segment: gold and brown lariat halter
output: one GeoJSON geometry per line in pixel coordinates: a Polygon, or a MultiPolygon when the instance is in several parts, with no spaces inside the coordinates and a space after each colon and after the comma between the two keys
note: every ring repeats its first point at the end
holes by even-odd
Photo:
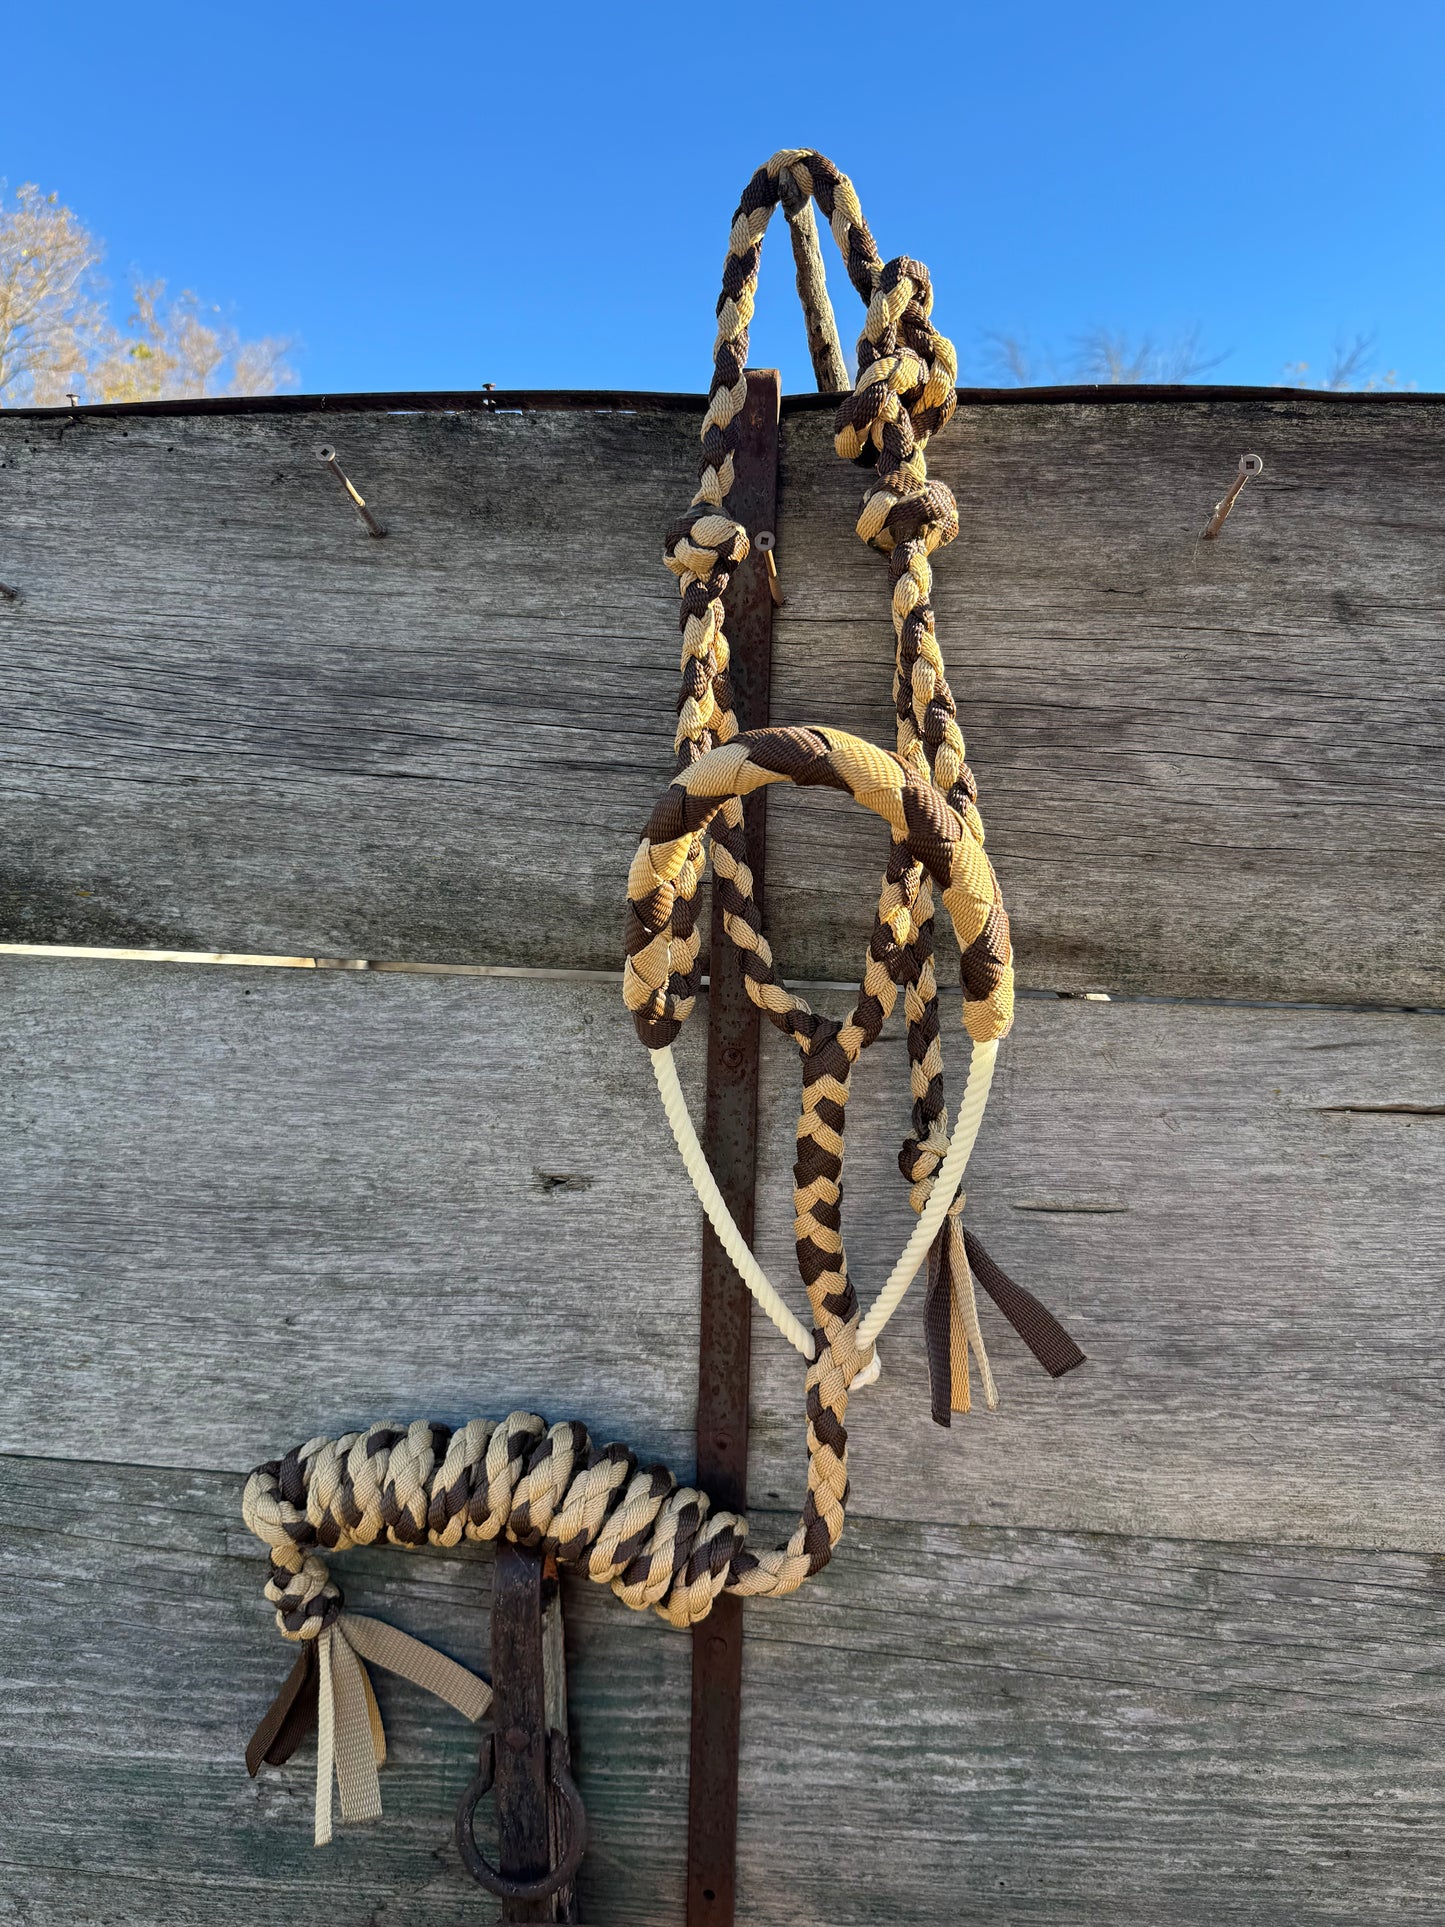
{"type": "Polygon", "coordinates": [[[271,1551],[266,1593],[283,1636],[301,1647],[296,1666],[251,1743],[249,1764],[278,1763],[318,1724],[317,1840],[330,1839],[333,1770],[347,1818],[379,1812],[376,1772],[385,1744],[363,1660],[402,1672],[477,1721],[491,1700],[487,1684],[394,1628],[347,1614],[324,1555],[378,1542],[413,1547],[505,1538],[545,1552],[680,1628],[704,1619],[718,1594],[780,1598],[826,1565],[843,1529],[848,1482],[844,1423],[850,1388],[877,1375],[875,1340],[926,1257],[930,1271],[925,1315],[935,1418],[969,1408],[971,1352],[990,1407],[996,1396],[973,1301],[975,1276],[1054,1376],[1083,1359],[1049,1312],[996,1268],[962,1224],[961,1178],[986,1102],[996,1051],[1013,1018],[1010,936],[935,632],[929,556],[959,532],[952,494],[927,475],[925,446],[955,410],[956,355],[932,324],[928,271],[908,257],[882,263],[847,177],[814,151],[783,150],[750,180],[731,223],[698,494],[666,534],[665,563],[679,579],[683,643],[676,776],[652,813],[629,874],[624,999],[649,1050],[668,1115],[695,1186],[738,1268],[777,1325],[806,1356],[808,1489],[797,1528],[781,1548],[750,1549],[746,1521],[617,1444],[595,1447],[582,1424],[521,1413],[451,1428],[420,1420],[313,1439],[251,1473],[242,1502],[246,1525],[271,1551]],[[859,380],[836,418],[838,453],[872,469],[857,532],[889,558],[895,640],[896,753],[827,727],[764,728],[739,735],[732,709],[722,597],[750,538],[728,510],[762,237],[780,197],[817,201],[868,311],[858,346],[859,380]],[[701,970],[694,908],[710,835],[724,929],[742,953],[748,994],[803,1053],[803,1095],[794,1178],[798,1263],[814,1318],[808,1332],[767,1279],[727,1214],[688,1118],[669,1048],[695,1004],[701,970]],[[892,840],[858,1001],[842,1021],[816,1014],[777,978],[746,859],[741,798],[777,781],[842,789],[887,822],[892,840]],[[903,988],[914,1111],[899,1161],[919,1223],[866,1318],[848,1276],[841,1229],[844,1129],[852,1068],[891,1013],[903,988]],[[932,948],[935,887],[960,944],[965,1026],[974,1046],[967,1087],[949,1134],[932,948]]]}

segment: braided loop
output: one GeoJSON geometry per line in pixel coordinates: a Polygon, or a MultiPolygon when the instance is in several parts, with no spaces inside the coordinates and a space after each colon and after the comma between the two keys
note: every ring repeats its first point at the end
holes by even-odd
{"type": "MultiPolygon", "coordinates": [[[[933,959],[933,884],[939,885],[960,946],[965,1025],[976,1042],[1002,1038],[1012,1022],[1014,988],[1008,920],[984,845],[984,829],[934,625],[931,556],[959,533],[953,494],[927,474],[926,444],[956,408],[957,354],[933,325],[929,271],[908,256],[883,263],[850,183],[827,158],[804,148],[779,152],[749,180],[733,218],[723,272],[698,488],[686,513],[667,529],[663,559],[679,580],[682,653],[674,782],[655,809],[629,873],[623,996],[643,1041],[654,1050],[670,1044],[695,1006],[700,972],[695,900],[705,869],[704,833],[710,831],[716,877],[714,905],[742,958],[748,996],[803,1052],[803,1092],[795,1170],[795,1248],[819,1335],[808,1379],[809,1494],[802,1528],[831,1549],[841,1531],[846,1488],[846,1387],[866,1362],[856,1347],[858,1315],[841,1236],[843,1135],[852,1065],[878,1034],[904,986],[913,1108],[899,1162],[916,1212],[924,1211],[949,1143],[933,959]],[[739,736],[733,711],[723,599],[734,570],[750,551],[748,533],[727,509],[747,390],[745,370],[763,235],[786,186],[790,200],[812,197],[829,223],[866,314],[857,349],[858,380],[835,418],[838,455],[872,469],[856,532],[888,558],[895,643],[896,755],[831,729],[767,729],[739,736]],[[777,977],[747,860],[741,796],[780,780],[842,789],[886,820],[893,835],[857,1003],[843,1023],[821,1018],[777,977]]],[[[993,1391],[965,1264],[954,1264],[965,1336],[958,1371],[967,1405],[967,1345],[973,1344],[991,1403],[993,1391]]],[[[958,1200],[946,1235],[961,1252],[958,1200]]]]}
{"type": "Polygon", "coordinates": [[[731,880],[747,908],[728,917],[729,934],[743,953],[745,982],[755,1001],[811,1055],[819,1039],[836,1038],[849,1066],[877,1035],[905,975],[905,942],[926,899],[923,876],[939,884],[960,945],[966,1027],[977,1042],[1002,1037],[1013,1019],[1012,973],[999,935],[1003,918],[994,875],[979,841],[927,776],[915,773],[902,757],[832,728],[770,727],[738,735],[681,771],[655,807],[629,872],[623,994],[643,1042],[656,1049],[674,1040],[693,1005],[673,997],[671,959],[678,919],[692,933],[684,891],[697,875],[693,851],[726,804],[767,785],[783,782],[842,790],[889,823],[901,861],[889,865],[859,1004],[841,1025],[819,1017],[780,983],[749,886],[735,868],[731,880]]]}

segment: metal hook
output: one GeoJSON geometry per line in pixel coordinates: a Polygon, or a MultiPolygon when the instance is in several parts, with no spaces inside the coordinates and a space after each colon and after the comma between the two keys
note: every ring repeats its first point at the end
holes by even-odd
{"type": "Polygon", "coordinates": [[[364,499],[338,465],[336,449],[328,444],[315,445],[315,455],[330,471],[344,490],[355,511],[371,536],[377,538],[385,537],[386,531],[368,508],[364,499]]]}
{"type": "Polygon", "coordinates": [[[1217,538],[1238,497],[1251,477],[1262,472],[1264,464],[1261,455],[1246,453],[1240,457],[1237,474],[1224,496],[1215,506],[1210,521],[1202,533],[1201,540],[1213,540],[1217,538]]]}
{"type": "Polygon", "coordinates": [[[776,536],[770,531],[761,531],[753,537],[753,545],[763,554],[767,568],[770,594],[775,605],[779,607],[785,606],[786,599],[781,591],[775,556],[776,536]]]}
{"type": "Polygon", "coordinates": [[[479,1755],[479,1771],[462,1794],[456,1813],[456,1840],[463,1862],[474,1879],[503,1901],[528,1902],[544,1900],[570,1884],[580,1865],[586,1846],[586,1812],[581,1796],[565,1764],[565,1741],[556,1729],[548,1733],[547,1747],[550,1784],[557,1798],[562,1848],[556,1867],[530,1880],[505,1876],[488,1861],[475,1841],[474,1829],[475,1810],[493,1786],[496,1763],[496,1735],[488,1733],[479,1755]]]}

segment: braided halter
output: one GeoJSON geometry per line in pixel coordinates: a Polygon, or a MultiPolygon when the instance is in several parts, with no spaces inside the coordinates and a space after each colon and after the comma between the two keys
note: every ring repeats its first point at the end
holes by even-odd
{"type": "Polygon", "coordinates": [[[652,1058],[664,1106],[695,1188],[734,1263],[774,1323],[809,1361],[810,1448],[822,1403],[840,1462],[825,1483],[833,1489],[842,1466],[847,1387],[876,1375],[874,1343],[936,1239],[952,1290],[954,1407],[968,1409],[968,1350],[978,1362],[988,1404],[995,1398],[964,1250],[958,1191],[987,1097],[997,1045],[1012,1024],[1013,982],[1009,933],[934,627],[930,556],[959,532],[953,495],[927,474],[926,443],[955,409],[956,354],[932,325],[928,270],[908,257],[882,263],[848,180],[816,152],[786,149],[753,176],[735,213],[724,274],[699,490],[666,537],[666,564],[679,578],[683,643],[677,776],[653,812],[629,875],[624,998],[652,1058]],[[726,509],[746,387],[744,371],[763,232],[787,185],[818,201],[866,307],[855,390],[837,413],[835,444],[843,458],[872,466],[857,533],[889,558],[895,638],[896,754],[832,729],[763,729],[739,736],[732,710],[722,596],[750,538],[726,509]],[[798,1261],[815,1319],[811,1336],[773,1288],[730,1216],[703,1157],[669,1049],[695,1002],[700,968],[694,906],[710,830],[724,930],[742,954],[748,995],[803,1052],[803,1096],[794,1179],[798,1261]],[[778,980],[747,867],[741,799],[755,788],[782,781],[842,789],[888,822],[892,842],[857,1005],[843,1022],[820,1017],[778,980]],[[844,1126],[852,1068],[890,1014],[903,986],[914,1106],[899,1162],[920,1220],[866,1318],[860,1319],[840,1231],[844,1126]],[[965,1025],[974,1042],[969,1082],[951,1141],[944,1098],[932,932],[935,884],[952,919],[961,954],[965,1025]]]}
{"type": "MultiPolygon", "coordinates": [[[[808,1489],[798,1524],[785,1546],[753,1551],[745,1520],[618,1444],[595,1447],[583,1425],[522,1412],[452,1428],[421,1419],[310,1439],[250,1474],[241,1505],[246,1525],[270,1551],[266,1596],[300,1657],[247,1751],[251,1768],[282,1762],[319,1722],[316,1840],[331,1838],[333,1771],[347,1818],[380,1812],[376,1773],[385,1745],[363,1660],[398,1671],[477,1721],[491,1700],[487,1684],[399,1631],[346,1612],[326,1556],[358,1545],[447,1546],[505,1538],[543,1551],[680,1628],[704,1619],[718,1595],[783,1597],[827,1564],[845,1523],[847,1394],[874,1369],[876,1340],[926,1250],[951,1312],[952,1406],[967,1410],[970,1349],[992,1406],[995,1392],[979,1332],[958,1187],[986,1100],[995,1052],[1013,1017],[1009,935],[934,629],[929,556],[958,533],[953,496],[926,476],[925,443],[955,408],[955,352],[931,326],[928,272],[908,258],[882,264],[848,179],[813,151],[782,151],[748,183],[731,227],[698,494],[666,536],[666,565],[679,577],[683,642],[677,776],[654,810],[629,875],[624,990],[690,1172],[730,1254],[779,1326],[807,1357],[808,1489]],[[770,728],[739,735],[732,709],[722,596],[750,538],[727,510],[762,232],[782,194],[817,200],[867,308],[856,389],[837,416],[838,452],[873,469],[857,530],[889,559],[896,646],[897,753],[885,752],[837,729],[770,728]],[[669,1047],[696,1002],[700,952],[693,911],[710,834],[724,929],[742,953],[748,994],[803,1052],[803,1100],[794,1177],[798,1260],[816,1326],[808,1335],[761,1272],[718,1195],[679,1089],[669,1047]],[[841,789],[888,822],[892,843],[857,1004],[842,1022],[817,1015],[777,979],[746,862],[741,797],[781,781],[841,789]],[[861,1323],[842,1245],[840,1207],[844,1125],[852,1068],[891,1012],[903,988],[914,1108],[899,1163],[920,1221],[890,1279],[861,1323]],[[951,1140],[944,1100],[933,948],[933,888],[938,888],[960,944],[965,1023],[974,1045],[968,1085],[951,1140]]],[[[1051,1372],[1065,1371],[1083,1357],[1037,1303],[973,1249],[980,1279],[1051,1372]]]]}

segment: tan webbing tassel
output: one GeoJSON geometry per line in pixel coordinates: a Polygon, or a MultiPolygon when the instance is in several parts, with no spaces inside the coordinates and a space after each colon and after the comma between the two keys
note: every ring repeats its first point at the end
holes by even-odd
{"type": "Polygon", "coordinates": [[[382,1811],[377,1768],[385,1759],[384,1733],[368,1675],[339,1624],[323,1631],[317,1640],[320,1677],[315,1817],[315,1845],[327,1845],[333,1837],[333,1776],[339,1791],[343,1819],[356,1821],[377,1819],[382,1811]]]}
{"type": "Polygon", "coordinates": [[[997,1408],[998,1397],[979,1322],[973,1276],[966,1254],[962,1231],[962,1206],[952,1212],[948,1221],[948,1264],[951,1285],[950,1316],[953,1410],[966,1413],[970,1408],[969,1355],[970,1349],[978,1366],[986,1407],[991,1411],[997,1408]]]}
{"type": "Polygon", "coordinates": [[[342,1817],[350,1822],[376,1819],[382,1811],[377,1769],[387,1758],[384,1727],[364,1660],[396,1673],[446,1702],[475,1725],[484,1718],[492,1702],[491,1685],[450,1658],[395,1627],[361,1615],[345,1614],[305,1645],[289,1677],[259,1725],[247,1750],[247,1766],[254,1776],[264,1760],[277,1765],[289,1757],[314,1721],[318,1731],[314,1843],[325,1846],[333,1837],[333,1781],[339,1793],[342,1817]]]}

